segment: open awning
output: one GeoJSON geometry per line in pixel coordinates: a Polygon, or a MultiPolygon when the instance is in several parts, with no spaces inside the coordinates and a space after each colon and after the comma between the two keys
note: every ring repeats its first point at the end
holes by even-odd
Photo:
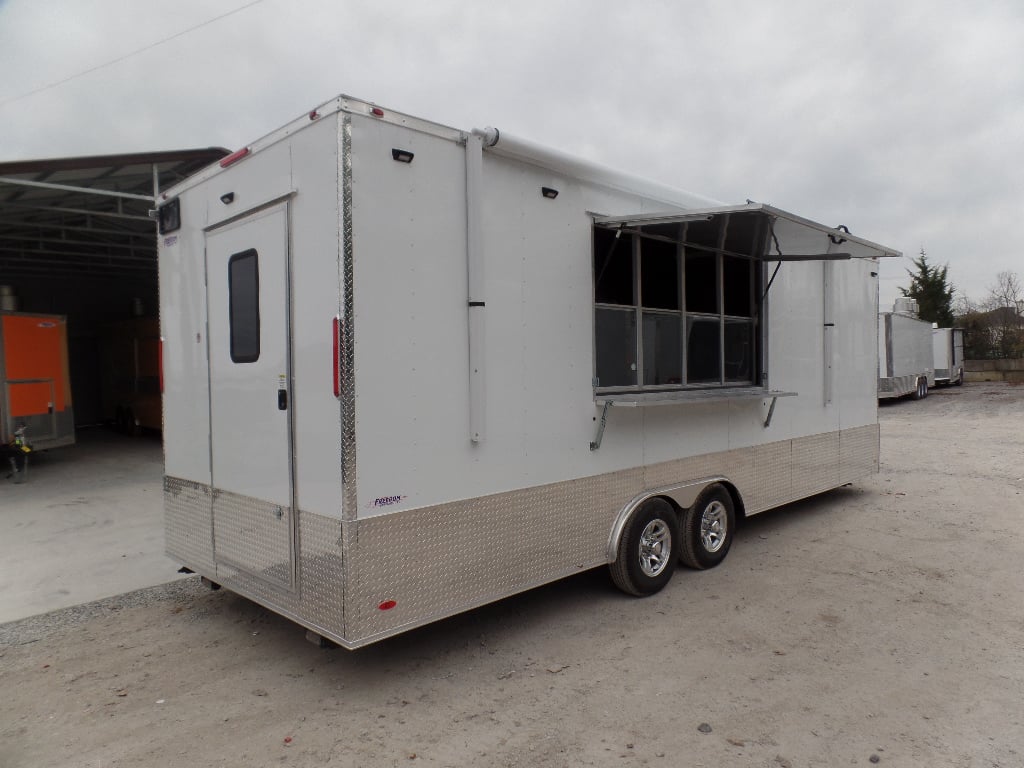
{"type": "Polygon", "coordinates": [[[156,279],[156,221],[149,216],[157,192],[174,184],[229,153],[219,147],[160,152],[34,160],[0,163],[0,275],[5,280],[23,277],[74,279],[84,277],[115,279],[130,276],[156,279]]]}
{"type": "Polygon", "coordinates": [[[902,252],[850,234],[845,227],[831,227],[764,204],[749,202],[742,205],[691,209],[679,212],[613,216],[594,216],[594,224],[599,227],[699,245],[712,246],[711,242],[701,242],[699,231],[709,223],[715,224],[728,216],[728,228],[712,227],[715,233],[723,233],[725,250],[747,255],[756,255],[766,261],[840,260],[854,258],[900,257],[902,252]],[[692,237],[680,236],[680,224],[690,224],[695,233],[692,237]],[[730,238],[737,244],[730,248],[730,238]]]}

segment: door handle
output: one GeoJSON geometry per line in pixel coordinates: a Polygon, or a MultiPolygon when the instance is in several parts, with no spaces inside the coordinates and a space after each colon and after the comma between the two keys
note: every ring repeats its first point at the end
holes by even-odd
{"type": "Polygon", "coordinates": [[[278,389],[278,409],[282,411],[287,410],[288,406],[288,394],[286,389],[278,389]]]}

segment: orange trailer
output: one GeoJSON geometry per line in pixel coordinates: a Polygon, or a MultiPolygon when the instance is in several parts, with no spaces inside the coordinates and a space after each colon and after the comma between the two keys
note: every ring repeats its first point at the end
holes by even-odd
{"type": "Polygon", "coordinates": [[[67,325],[64,316],[11,312],[0,312],[0,444],[13,443],[16,430],[23,428],[25,441],[36,451],[74,443],[75,438],[67,347],[67,325]]]}

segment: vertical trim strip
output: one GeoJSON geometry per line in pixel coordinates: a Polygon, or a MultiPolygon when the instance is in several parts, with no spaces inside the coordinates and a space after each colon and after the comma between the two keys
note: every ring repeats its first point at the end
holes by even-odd
{"type": "Polygon", "coordinates": [[[483,138],[475,132],[466,137],[466,222],[467,246],[468,313],[469,423],[469,437],[472,442],[481,442],[485,437],[485,259],[481,215],[483,138]]]}
{"type": "Polygon", "coordinates": [[[355,404],[354,348],[355,344],[354,299],[353,190],[352,141],[352,124],[350,115],[344,114],[341,123],[341,182],[342,262],[341,266],[342,316],[345,332],[340,340],[342,344],[341,420],[342,460],[341,472],[342,480],[342,520],[347,521],[356,520],[357,514],[355,404]]]}

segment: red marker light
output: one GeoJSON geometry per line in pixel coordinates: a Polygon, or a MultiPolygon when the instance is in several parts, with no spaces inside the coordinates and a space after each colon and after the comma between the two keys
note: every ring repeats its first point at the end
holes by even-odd
{"type": "Polygon", "coordinates": [[[249,147],[245,147],[221,159],[219,163],[220,167],[226,167],[244,158],[250,153],[249,147]]]}
{"type": "Polygon", "coordinates": [[[384,111],[378,107],[374,107],[370,109],[370,114],[377,117],[384,117],[384,111]]]}
{"type": "Polygon", "coordinates": [[[387,611],[392,609],[396,607],[397,603],[395,600],[387,600],[382,602],[378,605],[378,609],[383,611],[387,611]]]}
{"type": "Polygon", "coordinates": [[[315,110],[310,111],[308,116],[311,121],[318,119],[320,116],[317,110],[313,109],[315,110]]]}

